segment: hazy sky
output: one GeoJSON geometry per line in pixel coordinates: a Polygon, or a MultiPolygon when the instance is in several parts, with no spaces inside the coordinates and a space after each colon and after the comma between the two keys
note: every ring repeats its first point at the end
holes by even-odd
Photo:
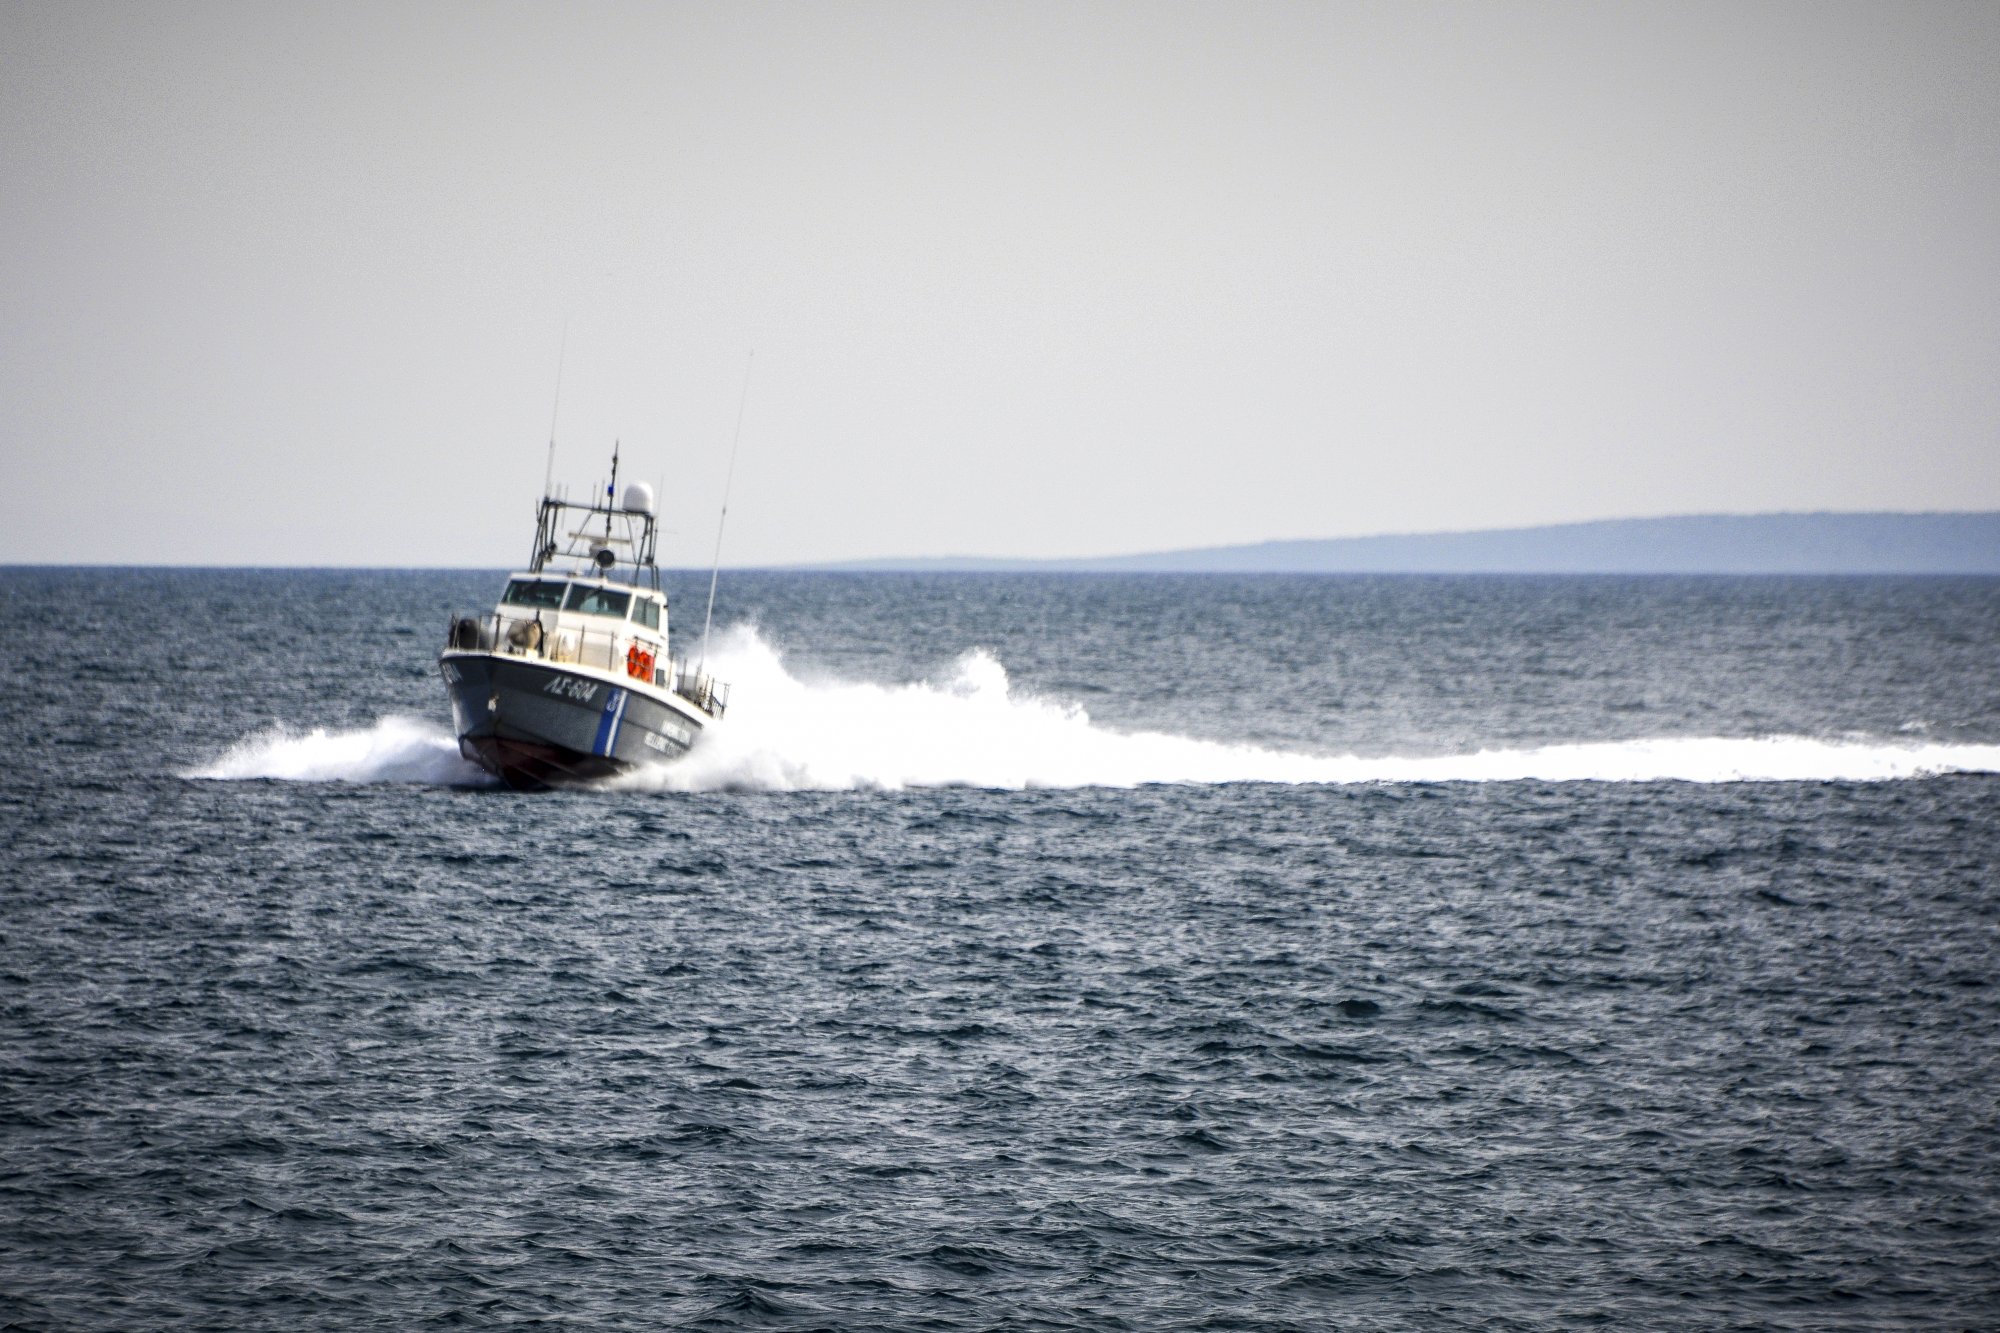
{"type": "Polygon", "coordinates": [[[357,4],[21,3],[0,1],[0,561],[496,565],[520,562],[530,542],[565,328],[557,475],[580,488],[601,474],[614,436],[639,475],[668,481],[666,562],[705,565],[749,351],[756,353],[724,560],[751,563],[919,554],[1058,555],[1705,511],[2000,508],[2000,3],[1517,3],[357,4]]]}

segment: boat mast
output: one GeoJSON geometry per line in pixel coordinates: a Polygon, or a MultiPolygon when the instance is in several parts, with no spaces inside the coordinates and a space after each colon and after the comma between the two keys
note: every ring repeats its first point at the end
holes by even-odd
{"type": "Polygon", "coordinates": [[[612,541],[612,510],[615,502],[620,443],[615,439],[610,481],[607,487],[605,506],[605,544],[608,548],[612,541]]]}

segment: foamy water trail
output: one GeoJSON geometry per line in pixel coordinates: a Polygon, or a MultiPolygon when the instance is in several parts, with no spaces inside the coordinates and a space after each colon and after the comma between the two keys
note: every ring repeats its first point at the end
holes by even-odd
{"type": "Polygon", "coordinates": [[[800,679],[752,629],[739,628],[722,637],[715,670],[733,683],[732,709],[683,760],[621,778],[619,786],[656,790],[834,790],[953,786],[1009,789],[1254,782],[1310,784],[1540,780],[1559,781],[1874,781],[1962,771],[2000,772],[2000,746],[1833,741],[1801,737],[1660,739],[1566,744],[1423,758],[1315,755],[1152,732],[1119,732],[1094,724],[1079,705],[1016,694],[1001,663],[985,650],[967,651],[938,679],[895,685],[800,679]]]}
{"type": "Polygon", "coordinates": [[[218,780],[275,779],[307,782],[414,783],[434,785],[488,785],[493,781],[479,768],[461,757],[451,731],[432,722],[390,715],[363,729],[336,731],[317,729],[301,733],[273,727],[246,737],[213,762],[187,773],[187,777],[218,780]]]}
{"type": "MultiPolygon", "coordinates": [[[[1002,664],[983,648],[967,652],[936,679],[893,685],[800,677],[753,628],[739,627],[718,636],[714,673],[732,683],[732,705],[724,721],[708,727],[693,752],[675,763],[637,771],[611,784],[625,790],[696,791],[893,790],[953,786],[1012,789],[1258,782],[1293,784],[1543,781],[1880,781],[1956,772],[2000,772],[2000,746],[1795,737],[1654,739],[1573,743],[1428,757],[1371,757],[1316,755],[1153,732],[1120,732],[1095,724],[1079,705],[1016,693],[1002,664]]],[[[353,731],[259,732],[188,777],[478,785],[490,779],[458,755],[452,734],[441,724],[393,716],[353,731]]]]}

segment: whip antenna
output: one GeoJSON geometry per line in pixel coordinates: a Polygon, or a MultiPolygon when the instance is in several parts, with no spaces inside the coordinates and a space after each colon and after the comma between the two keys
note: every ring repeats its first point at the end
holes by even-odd
{"type": "Polygon", "coordinates": [[[719,560],[734,470],[741,434],[754,360],[754,349],[746,365],[746,374],[739,406],[739,413],[728,465],[713,559],[707,609],[705,614],[701,655],[696,674],[704,672],[719,569],[719,560]]]}
{"type": "Polygon", "coordinates": [[[566,349],[567,327],[566,321],[559,349],[558,370],[552,414],[545,473],[544,498],[551,494],[557,423],[560,401],[560,393],[566,349]]]}

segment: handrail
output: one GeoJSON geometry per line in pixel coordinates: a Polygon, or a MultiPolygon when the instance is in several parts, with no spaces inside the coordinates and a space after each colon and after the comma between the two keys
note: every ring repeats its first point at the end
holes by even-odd
{"type": "Polygon", "coordinates": [[[655,653],[665,646],[659,642],[613,631],[578,626],[549,630],[538,616],[510,616],[496,610],[482,617],[455,613],[448,622],[446,650],[486,652],[602,670],[614,676],[630,676],[628,651],[636,645],[653,659],[650,675],[635,678],[683,698],[712,717],[720,718],[726,710],[730,687],[698,669],[690,670],[683,656],[669,652],[663,661],[655,653]]]}

